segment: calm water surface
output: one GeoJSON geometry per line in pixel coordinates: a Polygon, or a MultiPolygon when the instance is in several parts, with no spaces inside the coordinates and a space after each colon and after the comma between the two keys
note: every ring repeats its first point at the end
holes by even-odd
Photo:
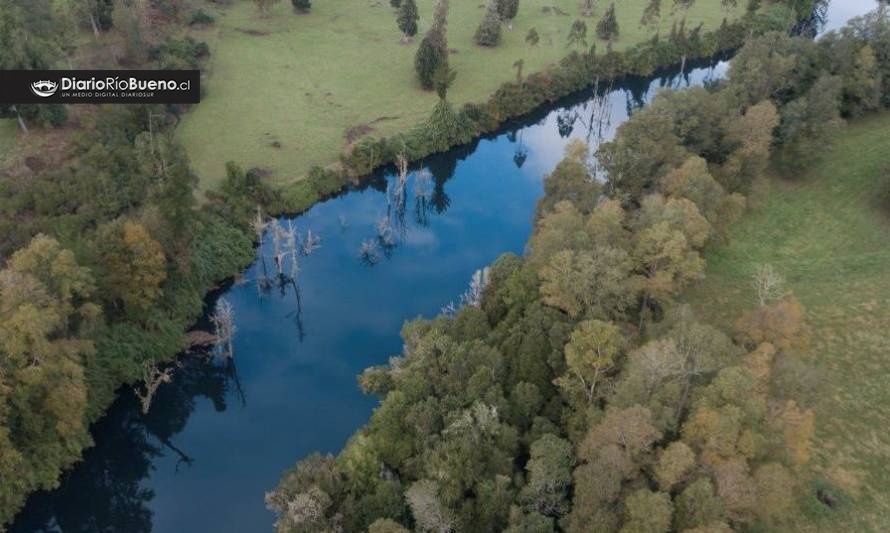
{"type": "MultiPolygon", "coordinates": [[[[404,321],[419,316],[432,317],[462,293],[474,271],[489,264],[504,252],[521,253],[530,233],[534,205],[543,192],[542,177],[558,162],[569,139],[582,138],[594,145],[613,136],[616,127],[663,88],[697,85],[723,75],[727,65],[721,62],[686,72],[586,91],[493,136],[416,165],[403,189],[391,173],[383,173],[356,189],[318,205],[291,221],[302,233],[310,229],[322,238],[322,246],[300,261],[299,296],[292,286],[260,293],[255,282],[266,268],[272,268],[270,242],[258,254],[258,260],[244,275],[244,280],[220,292],[234,307],[237,325],[235,365],[208,364],[196,356],[185,356],[173,384],[161,386],[149,416],[142,416],[133,395],[127,389],[93,430],[96,446],[86,452],[83,462],[66,474],[59,489],[34,495],[12,528],[14,532],[54,531],[77,532],[250,532],[270,530],[274,517],[264,508],[263,495],[296,460],[314,451],[337,453],[355,430],[366,422],[377,401],[360,393],[355,378],[365,368],[401,351],[399,332],[404,321]],[[381,220],[390,228],[391,243],[379,239],[381,220]],[[359,254],[364,242],[375,243],[371,254],[359,254]]],[[[832,2],[826,27],[832,28],[874,6],[874,0],[832,2]]]]}

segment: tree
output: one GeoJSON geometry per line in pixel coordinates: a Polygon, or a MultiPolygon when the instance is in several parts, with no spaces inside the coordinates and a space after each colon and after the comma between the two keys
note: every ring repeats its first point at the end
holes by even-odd
{"type": "Polygon", "coordinates": [[[532,27],[529,30],[525,38],[526,43],[532,46],[536,46],[539,42],[540,38],[536,28],[532,27]]]}
{"type": "Polygon", "coordinates": [[[588,17],[593,16],[594,11],[595,7],[595,0],[582,0],[581,5],[581,9],[582,15],[588,17]]]}
{"type": "Polygon", "coordinates": [[[394,8],[398,10],[400,7],[402,3],[402,0],[390,0],[390,5],[394,8]]]}
{"type": "Polygon", "coordinates": [[[108,299],[115,304],[119,301],[128,309],[143,311],[149,309],[162,293],[161,287],[167,276],[167,261],[162,247],[141,224],[127,220],[122,223],[113,223],[101,229],[97,240],[103,273],[100,279],[100,284],[108,299]]]}
{"type": "Polygon", "coordinates": [[[813,154],[825,149],[842,123],[839,115],[841,88],[841,80],[834,76],[822,75],[805,95],[790,102],[782,110],[782,119],[778,129],[779,153],[781,161],[796,168],[812,159],[813,154]]]}
{"type": "Polygon", "coordinates": [[[597,152],[597,159],[608,178],[608,188],[615,194],[626,201],[640,201],[644,192],[653,187],[660,177],[683,162],[687,157],[674,130],[674,125],[669,115],[659,112],[655,112],[650,108],[634,114],[632,118],[618,127],[614,140],[601,144],[597,152]]]}
{"type": "Polygon", "coordinates": [[[224,358],[230,358],[234,357],[233,341],[236,330],[233,306],[224,298],[220,298],[216,303],[213,315],[211,315],[210,320],[214,327],[216,351],[224,358]]]}
{"type": "Polygon", "coordinates": [[[663,304],[671,301],[673,296],[690,282],[700,278],[704,269],[704,261],[692,247],[683,232],[672,228],[669,222],[661,221],[653,226],[643,229],[637,234],[634,255],[645,276],[641,284],[644,298],[640,318],[641,326],[644,313],[652,300],[663,304]]]}
{"type": "Polygon", "coordinates": [[[39,488],[51,488],[57,479],[59,465],[73,463],[82,449],[91,442],[85,421],[88,393],[83,363],[95,353],[94,343],[86,337],[100,318],[100,310],[90,301],[95,285],[89,270],[79,265],[71,251],[65,249],[53,238],[39,234],[27,246],[13,253],[0,273],[0,459],[0,504],[0,520],[11,520],[10,509],[20,501],[21,495],[39,488]]]}
{"type": "MultiPolygon", "coordinates": [[[[64,33],[52,22],[54,18],[50,2],[6,2],[0,10],[0,48],[3,52],[0,56],[0,70],[43,70],[51,68],[55,59],[62,55],[62,42],[64,33]]],[[[0,105],[0,117],[16,119],[22,132],[29,133],[27,121],[36,120],[54,125],[62,124],[67,116],[64,106],[52,104],[38,105],[0,105]]]]}
{"type": "Polygon", "coordinates": [[[497,11],[497,6],[493,0],[489,5],[483,18],[474,35],[474,41],[481,46],[496,46],[500,41],[500,17],[497,11]]]}
{"type": "Polygon", "coordinates": [[[596,29],[597,35],[600,39],[610,41],[616,39],[619,35],[619,28],[615,12],[615,6],[613,2],[607,9],[602,19],[598,23],[596,29]]]}
{"type": "Polygon", "coordinates": [[[519,0],[493,0],[496,11],[502,20],[507,21],[509,25],[516,16],[518,12],[519,0]]]}
{"type": "Polygon", "coordinates": [[[589,404],[593,401],[596,388],[601,378],[614,367],[623,339],[620,329],[615,325],[597,320],[588,320],[580,323],[572,333],[570,339],[565,348],[565,354],[566,364],[571,375],[559,378],[562,382],[578,380],[589,404]]]}
{"type": "Polygon", "coordinates": [[[579,19],[576,19],[570,28],[567,38],[567,48],[579,43],[586,47],[587,43],[586,39],[587,33],[587,26],[585,22],[579,19]]]}
{"type": "Polygon", "coordinates": [[[528,474],[528,481],[521,491],[520,499],[528,510],[536,512],[545,516],[560,517],[569,510],[568,492],[572,482],[572,471],[575,461],[571,443],[552,434],[546,434],[531,444],[530,457],[525,467],[528,474]]]}
{"type": "Polygon", "coordinates": [[[112,27],[113,19],[112,15],[115,4],[113,0],[74,0],[71,4],[74,11],[81,20],[86,19],[89,23],[95,37],[99,38],[101,31],[107,31],[112,27]]]}
{"type": "Polygon", "coordinates": [[[141,386],[134,386],[133,390],[140,402],[141,408],[143,414],[148,414],[155,394],[160,385],[171,382],[173,373],[178,365],[170,366],[162,370],[155,364],[146,362],[143,367],[142,382],[141,386]]]}
{"type": "Polygon", "coordinates": [[[755,271],[752,277],[752,285],[754,289],[759,306],[763,307],[783,298],[786,294],[784,278],[769,263],[755,266],[755,271]]]}
{"type": "Polygon", "coordinates": [[[443,505],[439,499],[436,481],[425,479],[416,482],[406,491],[405,496],[408,502],[419,531],[433,533],[450,533],[456,530],[456,520],[450,510],[443,505]]]}
{"type": "Polygon", "coordinates": [[[662,0],[650,0],[646,7],[645,7],[640,20],[640,25],[646,27],[651,27],[657,25],[661,15],[661,4],[662,0]]]}
{"type": "Polygon", "coordinates": [[[807,340],[803,316],[803,307],[793,294],[787,296],[772,304],[757,308],[744,314],[735,324],[739,339],[747,345],[752,346],[767,342],[780,349],[789,349],[801,347],[806,345],[807,340]]]}
{"type": "Polygon", "coordinates": [[[435,73],[441,68],[448,67],[448,52],[446,33],[446,29],[448,6],[448,0],[438,0],[434,13],[434,22],[422,40],[415,56],[415,69],[421,82],[421,86],[425,89],[431,89],[435,87],[435,73]]]}
{"type": "Polygon", "coordinates": [[[456,78],[456,73],[447,63],[438,68],[434,74],[434,86],[441,102],[447,101],[447,91],[453,83],[456,78]]]}
{"type": "Polygon", "coordinates": [[[554,255],[548,263],[540,270],[542,300],[547,304],[562,310],[572,317],[579,317],[586,313],[590,316],[605,319],[621,317],[634,300],[634,294],[631,277],[632,262],[629,255],[622,249],[609,246],[598,246],[589,251],[580,251],[564,250],[554,255]]]}
{"type": "Polygon", "coordinates": [[[296,11],[300,13],[304,13],[308,12],[311,8],[311,0],[291,0],[293,6],[296,11]]]}
{"type": "Polygon", "coordinates": [[[684,443],[680,441],[675,441],[662,451],[654,468],[655,477],[663,491],[670,491],[674,486],[683,481],[695,465],[695,453],[684,443]]]}
{"type": "Polygon", "coordinates": [[[712,482],[707,478],[699,478],[684,489],[682,493],[676,498],[676,507],[675,522],[677,531],[684,531],[706,526],[713,523],[721,522],[724,517],[724,507],[722,502],[715,492],[712,482]]]}
{"type": "Polygon", "coordinates": [[[578,450],[578,454],[582,459],[589,460],[596,456],[597,452],[609,446],[616,446],[631,464],[637,464],[649,453],[653,444],[662,437],[662,433],[653,425],[651,411],[647,408],[637,405],[623,409],[613,408],[607,409],[605,417],[599,424],[591,428],[578,450]]]}
{"type": "Polygon", "coordinates": [[[405,36],[405,41],[417,34],[419,16],[415,0],[402,0],[398,8],[397,15],[397,23],[399,28],[405,36]]]}
{"type": "Polygon", "coordinates": [[[673,508],[670,495],[664,492],[652,492],[647,489],[638,489],[629,495],[625,501],[625,522],[619,533],[665,533],[670,530],[673,508]]]}
{"type": "Polygon", "coordinates": [[[795,480],[785,467],[776,463],[769,463],[758,467],[753,476],[757,487],[757,502],[756,511],[761,520],[774,527],[787,520],[794,505],[795,491],[795,480]]]}
{"type": "Polygon", "coordinates": [[[732,122],[726,134],[728,141],[737,146],[720,169],[718,178],[728,191],[745,191],[753,180],[762,173],[769,161],[771,146],[773,142],[773,132],[779,124],[779,114],[775,105],[767,99],[747,108],[743,117],[732,122]]]}

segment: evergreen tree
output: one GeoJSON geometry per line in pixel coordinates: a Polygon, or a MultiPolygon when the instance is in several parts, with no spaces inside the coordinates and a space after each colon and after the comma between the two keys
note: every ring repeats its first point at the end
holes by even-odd
{"type": "Polygon", "coordinates": [[[647,27],[656,25],[661,15],[661,0],[651,0],[644,10],[639,25],[647,27]]]}
{"type": "Polygon", "coordinates": [[[291,0],[292,4],[296,11],[303,13],[308,12],[311,7],[311,0],[291,0]]]}
{"type": "Polygon", "coordinates": [[[538,45],[540,38],[536,28],[532,27],[528,32],[525,38],[526,43],[532,46],[538,45]]]}
{"type": "Polygon", "coordinates": [[[434,79],[437,69],[448,66],[448,52],[446,31],[448,0],[439,0],[436,5],[433,23],[419,45],[415,58],[415,68],[423,88],[431,89],[435,86],[434,79]]]}
{"type": "Polygon", "coordinates": [[[577,43],[581,43],[586,47],[587,26],[585,22],[579,19],[573,22],[567,37],[567,46],[571,46],[577,43]]]}
{"type": "Polygon", "coordinates": [[[419,16],[415,0],[400,0],[400,5],[397,14],[397,23],[399,28],[407,38],[413,37],[417,33],[419,16]]]}
{"type": "Polygon", "coordinates": [[[518,13],[519,0],[495,0],[494,4],[498,15],[505,21],[512,21],[518,13]]]}
{"type": "Polygon", "coordinates": [[[603,17],[599,22],[596,29],[597,35],[600,39],[610,41],[616,39],[619,35],[619,28],[615,12],[615,6],[613,2],[606,11],[603,17]]]}
{"type": "Polygon", "coordinates": [[[474,41],[481,46],[496,46],[500,41],[500,19],[496,5],[493,1],[488,7],[485,15],[479,25],[474,36],[474,41]]]}

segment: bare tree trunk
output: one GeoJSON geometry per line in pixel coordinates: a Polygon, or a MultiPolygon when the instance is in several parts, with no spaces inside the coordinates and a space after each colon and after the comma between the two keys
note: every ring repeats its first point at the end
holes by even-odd
{"type": "Polygon", "coordinates": [[[16,117],[20,128],[24,134],[28,134],[29,130],[23,118],[19,112],[16,106],[11,106],[12,111],[16,113],[16,117]]]}
{"type": "Polygon", "coordinates": [[[98,25],[95,15],[92,13],[89,14],[89,19],[93,33],[95,38],[98,39],[100,35],[100,31],[98,25]]]}

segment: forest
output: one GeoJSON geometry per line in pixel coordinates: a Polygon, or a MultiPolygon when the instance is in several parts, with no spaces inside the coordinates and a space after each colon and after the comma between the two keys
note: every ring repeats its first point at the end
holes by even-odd
{"type": "MultiPolygon", "coordinates": [[[[300,213],[388,163],[418,160],[460,145],[601,79],[650,74],[658,68],[739,47],[725,80],[688,90],[664,91],[594,151],[582,141],[571,142],[561,162],[546,176],[526,254],[506,254],[476,276],[464,305],[432,319],[410,321],[402,328],[403,352],[357,378],[363,391],[381,400],[370,419],[336,455],[318,453],[299,461],[265,497],[280,532],[547,531],[699,532],[782,530],[805,495],[817,418],[800,388],[809,371],[807,311],[770,264],[760,265],[748,286],[751,303],[722,329],[697,314],[684,298],[704,277],[707,253],[727,244],[758,179],[766,172],[802,173],[848,121],[890,107],[890,12],[885,7],[817,40],[789,32],[814,9],[810,0],[721,2],[740,15],[708,30],[675,22],[667,35],[611,47],[624,32],[622,8],[597,4],[597,21],[566,18],[560,61],[536,60],[541,70],[522,75],[523,64],[485,100],[451,104],[463,74],[448,66],[448,0],[438,0],[416,54],[406,64],[414,91],[427,89],[429,117],[388,136],[369,134],[348,145],[336,162],[312,165],[303,179],[281,184],[245,160],[219,161],[208,188],[190,160],[194,137],[183,139],[179,130],[202,105],[0,105],[0,114],[30,143],[27,151],[0,154],[0,526],[11,523],[31,493],[53,489],[93,442],[90,428],[124,390],[134,389],[147,413],[155,390],[177,375],[176,355],[191,346],[186,333],[208,310],[206,295],[247,268],[274,215],[300,213]]],[[[217,5],[173,0],[0,0],[0,70],[79,68],[211,69],[211,44],[193,37],[188,28],[213,26],[217,5]]],[[[498,46],[522,3],[495,2],[479,13],[471,32],[478,47],[498,46]]],[[[398,38],[419,34],[415,1],[402,0],[386,15],[398,38]]],[[[695,1],[650,2],[633,19],[692,8],[695,1]]],[[[309,18],[323,1],[294,0],[285,16],[309,18]]],[[[278,2],[243,2],[262,17],[280,16],[278,2]]],[[[541,37],[522,31],[525,45],[541,37]]],[[[200,143],[214,143],[210,127],[200,143]]]]}

